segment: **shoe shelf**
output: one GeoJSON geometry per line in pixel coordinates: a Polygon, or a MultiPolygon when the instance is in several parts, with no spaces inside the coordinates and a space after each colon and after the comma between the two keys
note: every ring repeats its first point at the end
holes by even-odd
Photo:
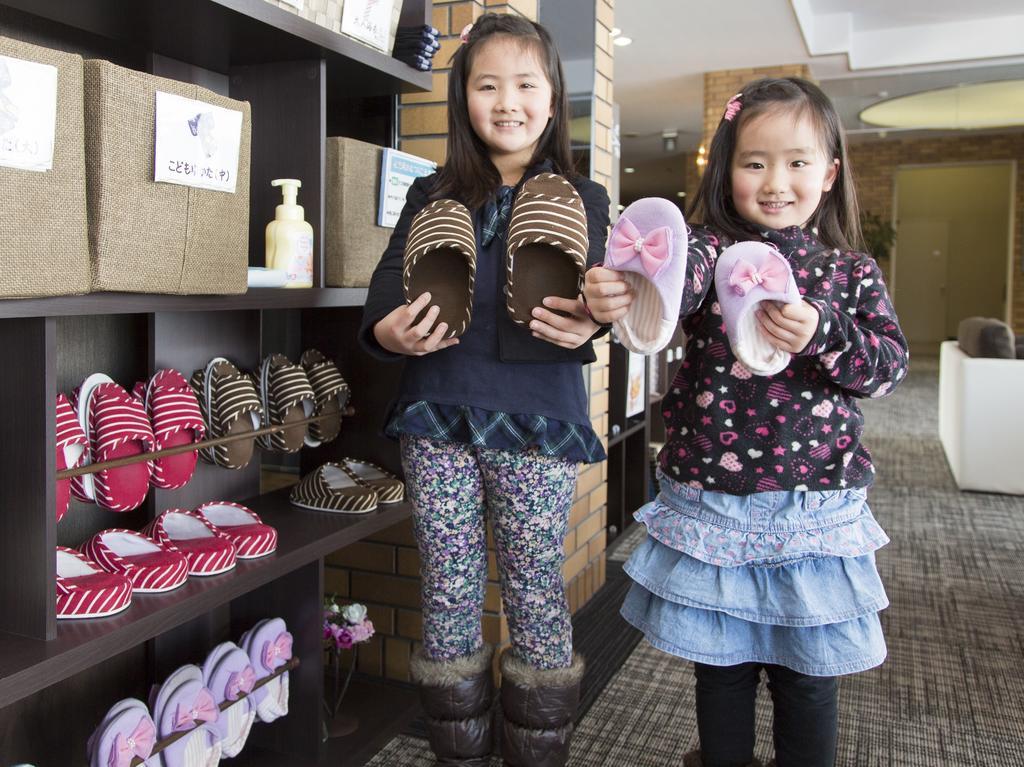
{"type": "MultiPolygon", "coordinates": [[[[0,300],[0,339],[8,360],[0,368],[0,643],[0,764],[29,763],[42,767],[81,766],[87,737],[113,703],[127,696],[141,697],[181,664],[200,662],[217,643],[236,638],[262,618],[280,616],[288,623],[300,663],[291,676],[291,714],[253,729],[249,747],[233,760],[240,766],[322,763],[328,752],[321,740],[323,556],[409,518],[409,504],[386,505],[362,515],[315,512],[290,505],[287,489],[260,495],[261,466],[283,466],[302,476],[326,461],[354,455],[396,471],[399,467],[396,445],[378,435],[382,417],[397,387],[398,368],[370,359],[355,342],[367,289],[324,287],[325,151],[327,136],[341,135],[393,147],[397,121],[397,93],[431,89],[432,76],[261,0],[0,0],[0,29],[4,35],[200,85],[252,104],[249,265],[263,265],[264,229],[281,197],[268,180],[284,176],[303,179],[301,201],[314,231],[314,289],[253,288],[240,295],[167,295],[106,293],[50,298],[0,300]],[[127,386],[166,366],[189,374],[215,356],[226,356],[244,370],[255,370],[265,353],[281,352],[293,359],[310,347],[335,359],[351,387],[355,412],[347,413],[336,441],[281,457],[260,451],[244,469],[227,470],[200,462],[192,481],[179,490],[152,489],[141,508],[121,515],[76,502],[58,526],[55,521],[55,397],[100,370],[127,386]],[[231,573],[190,580],[167,594],[136,595],[125,613],[101,619],[56,622],[54,545],[78,545],[97,531],[114,526],[139,529],[166,507],[192,508],[211,500],[239,501],[279,530],[279,550],[266,558],[239,562],[231,573]],[[52,738],[52,722],[62,723],[61,738],[52,738]]],[[[403,0],[401,25],[424,24],[432,19],[432,0],[403,0]]]]}
{"type": "Polygon", "coordinates": [[[367,288],[310,288],[304,289],[250,288],[245,294],[196,296],[122,293],[96,293],[79,296],[0,300],[0,319],[11,318],[77,316],[99,314],[144,314],[158,312],[181,312],[319,308],[360,307],[365,303],[367,288]]]}
{"type": "MultiPolygon", "coordinates": [[[[89,33],[214,72],[227,73],[234,67],[324,58],[330,83],[335,83],[335,93],[346,97],[389,94],[431,89],[432,73],[419,71],[394,58],[262,0],[79,0],[4,0],[3,5],[89,33]]],[[[424,2],[404,2],[401,24],[424,23],[424,2]]]]}
{"type": "Polygon", "coordinates": [[[373,533],[386,528],[410,516],[412,507],[407,503],[384,505],[367,514],[343,514],[311,511],[290,505],[288,488],[241,502],[258,513],[265,523],[278,529],[280,546],[274,554],[255,560],[239,560],[235,569],[220,575],[200,578],[190,577],[184,586],[168,593],[135,595],[131,605],[125,612],[109,618],[59,621],[55,640],[46,641],[0,633],[0,709],[109,659],[127,648],[158,636],[169,629],[186,623],[373,533]]]}

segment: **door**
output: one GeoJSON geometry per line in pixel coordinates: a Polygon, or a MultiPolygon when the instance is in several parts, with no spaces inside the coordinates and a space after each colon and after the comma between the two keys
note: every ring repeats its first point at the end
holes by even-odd
{"type": "Polygon", "coordinates": [[[897,229],[899,283],[894,300],[903,331],[908,341],[915,345],[934,346],[936,354],[940,342],[946,338],[947,316],[947,284],[949,241],[949,222],[942,220],[913,219],[899,221],[897,229]]]}

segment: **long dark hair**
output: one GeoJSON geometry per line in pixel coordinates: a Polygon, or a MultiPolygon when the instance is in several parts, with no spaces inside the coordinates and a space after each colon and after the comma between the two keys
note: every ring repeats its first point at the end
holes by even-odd
{"type": "Polygon", "coordinates": [[[830,191],[826,194],[808,223],[818,230],[818,239],[827,246],[844,250],[852,250],[862,247],[858,204],[846,146],[845,136],[837,112],[828,97],[814,84],[799,78],[765,78],[747,84],[739,94],[740,110],[732,120],[721,120],[713,137],[705,171],[687,216],[737,241],[750,239],[753,227],[737,213],[732,200],[731,179],[732,161],[740,129],[748,121],[765,112],[787,107],[800,115],[809,116],[815,128],[827,160],[839,159],[838,174],[830,191]]]}
{"type": "Polygon", "coordinates": [[[539,24],[515,15],[485,13],[476,20],[468,35],[468,40],[457,49],[453,56],[448,88],[448,119],[447,160],[439,174],[432,198],[451,197],[458,199],[470,208],[478,207],[494,194],[501,184],[501,175],[491,160],[486,146],[472,129],[468,113],[467,82],[475,56],[481,47],[496,36],[510,37],[536,54],[552,87],[553,114],[539,139],[530,166],[547,159],[551,161],[553,171],[571,178],[575,176],[569,138],[569,104],[562,65],[556,48],[548,32],[539,24]]]}

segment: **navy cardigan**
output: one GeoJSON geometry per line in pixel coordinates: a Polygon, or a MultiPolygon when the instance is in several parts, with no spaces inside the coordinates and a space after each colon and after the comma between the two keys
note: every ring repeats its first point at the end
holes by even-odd
{"type": "MultiPolygon", "coordinates": [[[[436,175],[420,178],[409,189],[405,205],[388,246],[372,276],[359,334],[360,344],[373,356],[382,360],[406,360],[398,402],[426,401],[440,404],[473,406],[513,414],[536,414],[572,423],[590,424],[580,365],[596,360],[591,341],[572,351],[533,337],[529,329],[512,322],[505,309],[505,232],[501,232],[485,247],[481,241],[483,208],[472,211],[477,243],[477,267],[471,325],[457,345],[418,358],[397,354],[384,350],[373,336],[373,326],[391,311],[405,303],[402,285],[402,269],[405,244],[412,217],[428,204],[436,175]]],[[[602,185],[580,176],[572,181],[586,207],[589,240],[588,267],[603,260],[609,220],[609,198],[602,185]]],[[[531,169],[523,180],[549,168],[545,164],[531,169]]]]}

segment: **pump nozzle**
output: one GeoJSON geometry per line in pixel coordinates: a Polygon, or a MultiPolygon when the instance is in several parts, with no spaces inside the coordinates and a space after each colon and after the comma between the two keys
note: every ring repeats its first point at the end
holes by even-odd
{"type": "Polygon", "coordinates": [[[283,196],[283,203],[275,207],[275,214],[276,220],[303,220],[304,212],[302,206],[297,205],[297,191],[302,182],[297,179],[275,179],[271,181],[272,186],[281,187],[283,196]]]}
{"type": "Polygon", "coordinates": [[[282,187],[282,191],[285,205],[295,205],[297,202],[297,191],[302,185],[301,180],[295,179],[275,179],[271,181],[271,185],[275,187],[282,187]]]}

